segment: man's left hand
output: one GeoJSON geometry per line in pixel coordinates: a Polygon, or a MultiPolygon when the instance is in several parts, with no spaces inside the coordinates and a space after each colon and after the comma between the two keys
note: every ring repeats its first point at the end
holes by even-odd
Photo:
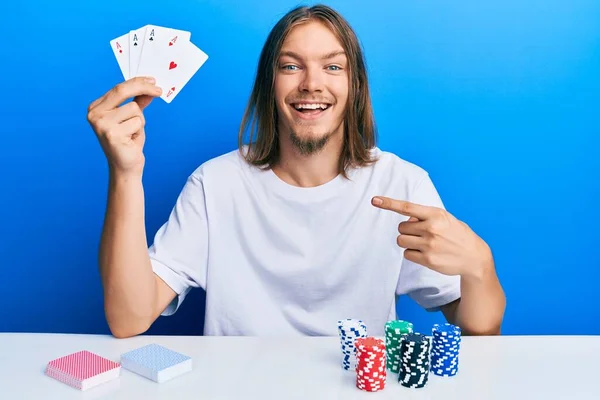
{"type": "Polygon", "coordinates": [[[464,223],[445,210],[437,207],[425,206],[379,196],[372,198],[372,203],[375,207],[396,212],[410,217],[408,221],[401,222],[398,227],[397,245],[405,249],[404,258],[446,275],[479,276],[492,262],[492,255],[489,246],[464,223]]]}

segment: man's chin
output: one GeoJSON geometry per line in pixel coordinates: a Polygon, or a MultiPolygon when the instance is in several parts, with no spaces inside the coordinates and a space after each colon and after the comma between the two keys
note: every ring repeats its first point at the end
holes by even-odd
{"type": "Polygon", "coordinates": [[[297,133],[293,131],[290,134],[291,142],[295,149],[302,155],[310,155],[315,154],[321,151],[326,145],[331,137],[331,133],[327,132],[323,133],[307,132],[301,132],[297,133]]]}

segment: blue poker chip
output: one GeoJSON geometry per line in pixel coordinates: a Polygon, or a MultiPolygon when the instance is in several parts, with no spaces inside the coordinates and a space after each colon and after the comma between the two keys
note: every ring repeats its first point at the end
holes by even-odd
{"type": "Polygon", "coordinates": [[[460,327],[447,323],[443,324],[434,324],[432,331],[432,343],[430,371],[435,375],[447,377],[453,376],[458,373],[460,344],[461,344],[461,331],[460,327]]]}
{"type": "Polygon", "coordinates": [[[447,335],[456,336],[460,336],[461,334],[461,328],[455,325],[448,323],[444,323],[442,324],[434,324],[432,330],[433,334],[447,335]]]}

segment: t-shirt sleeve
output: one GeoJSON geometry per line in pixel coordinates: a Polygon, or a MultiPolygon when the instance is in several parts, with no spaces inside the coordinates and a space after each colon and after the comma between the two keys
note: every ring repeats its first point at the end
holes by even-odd
{"type": "MultiPolygon", "coordinates": [[[[450,276],[439,273],[421,265],[403,258],[403,260],[396,290],[397,295],[407,295],[423,308],[429,311],[435,311],[439,310],[441,306],[460,298],[460,276],[450,276]]],[[[425,172],[424,176],[417,185],[415,189],[408,200],[414,203],[429,206],[444,208],[443,203],[428,173],[425,172]]]]}
{"type": "Polygon", "coordinates": [[[155,235],[153,243],[149,248],[149,253],[153,271],[178,294],[161,314],[165,316],[174,314],[184,300],[188,292],[195,287],[206,288],[206,283],[208,252],[208,229],[203,182],[197,177],[192,174],[187,180],[172,210],[168,219],[160,228],[155,235]]]}

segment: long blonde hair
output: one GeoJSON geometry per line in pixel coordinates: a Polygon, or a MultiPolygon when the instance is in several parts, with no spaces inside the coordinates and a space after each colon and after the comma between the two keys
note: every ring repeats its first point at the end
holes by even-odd
{"type": "Polygon", "coordinates": [[[239,129],[238,142],[239,149],[248,163],[266,169],[272,167],[279,159],[279,139],[277,131],[277,112],[275,104],[275,75],[280,51],[286,37],[295,26],[314,20],[322,22],[329,27],[341,43],[348,59],[349,77],[349,92],[344,121],[344,136],[343,147],[339,163],[339,173],[347,177],[347,168],[364,166],[376,162],[370,150],[376,146],[376,129],[371,102],[364,56],[356,34],[345,19],[330,7],[321,4],[310,7],[302,6],[293,9],[280,19],[271,31],[263,47],[257,68],[254,85],[239,129]],[[243,136],[249,127],[249,140],[246,153],[241,152],[245,145],[243,136]]]}

